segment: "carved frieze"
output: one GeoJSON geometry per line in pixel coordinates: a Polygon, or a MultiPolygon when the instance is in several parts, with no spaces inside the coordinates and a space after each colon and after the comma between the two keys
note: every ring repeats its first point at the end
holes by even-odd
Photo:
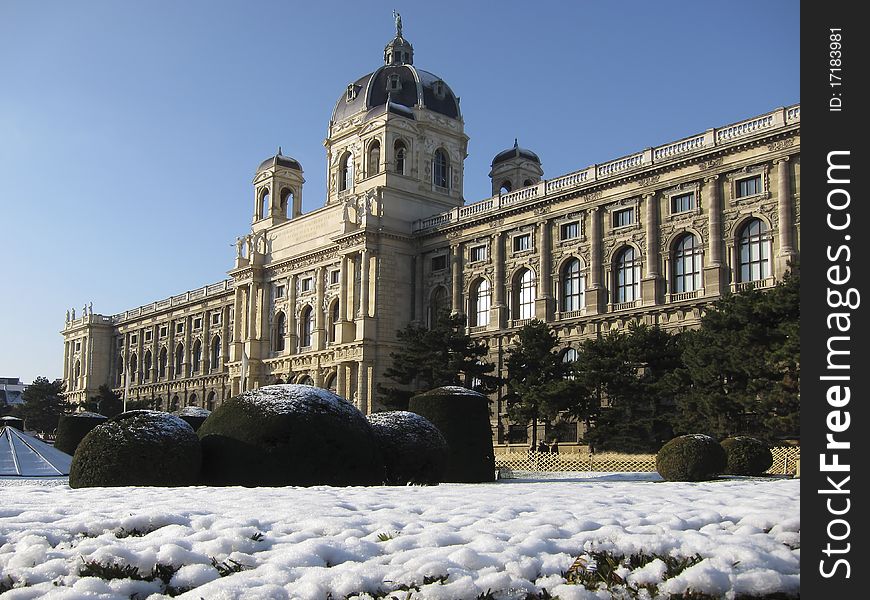
{"type": "Polygon", "coordinates": [[[713,168],[721,166],[723,162],[723,157],[717,157],[708,160],[700,162],[698,165],[699,170],[702,171],[713,168]]]}
{"type": "Polygon", "coordinates": [[[792,147],[795,142],[795,138],[790,138],[783,140],[779,140],[767,145],[768,151],[773,152],[792,147]]]}

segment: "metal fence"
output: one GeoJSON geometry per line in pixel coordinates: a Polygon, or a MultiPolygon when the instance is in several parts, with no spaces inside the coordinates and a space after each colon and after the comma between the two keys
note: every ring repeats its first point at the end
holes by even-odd
{"type": "MultiPolygon", "coordinates": [[[[609,472],[656,472],[655,454],[590,453],[586,452],[574,453],[546,453],[529,451],[525,453],[503,453],[495,455],[495,466],[502,472],[502,476],[508,476],[513,471],[548,472],[572,471],[609,472]]],[[[791,475],[795,474],[800,456],[800,447],[772,447],[773,463],[767,474],[791,475]]]]}

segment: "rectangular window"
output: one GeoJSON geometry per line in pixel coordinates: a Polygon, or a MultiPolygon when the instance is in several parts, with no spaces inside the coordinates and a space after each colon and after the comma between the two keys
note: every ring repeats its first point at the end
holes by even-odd
{"type": "Polygon", "coordinates": [[[134,334],[132,335],[131,336],[130,341],[131,345],[135,345],[138,341],[138,335],[134,334]]]}
{"type": "Polygon", "coordinates": [[[480,246],[474,246],[470,248],[469,257],[469,262],[478,262],[486,260],[486,248],[485,244],[480,246]]]}
{"type": "Polygon", "coordinates": [[[159,332],[159,336],[162,338],[167,336],[168,332],[168,327],[164,325],[160,327],[159,332]]]}
{"type": "Polygon", "coordinates": [[[438,271],[443,270],[447,268],[447,259],[446,255],[439,255],[441,256],[436,256],[431,259],[431,271],[438,271]]]}
{"type": "Polygon", "coordinates": [[[219,312],[213,312],[211,315],[211,324],[214,325],[219,325],[221,321],[221,313],[219,312]]]}
{"type": "Polygon", "coordinates": [[[634,223],[634,208],[629,208],[627,209],[618,210],[613,212],[613,227],[616,228],[628,226],[634,223]]]}
{"type": "Polygon", "coordinates": [[[274,284],[274,299],[280,299],[284,298],[285,294],[285,286],[282,284],[274,284]]]}
{"type": "Polygon", "coordinates": [[[671,197],[671,212],[675,214],[694,210],[695,206],[695,196],[694,192],[688,192],[690,193],[681,194],[671,197]]]}
{"type": "Polygon", "coordinates": [[[567,223],[562,224],[560,229],[561,233],[560,239],[562,240],[577,239],[580,235],[580,229],[578,220],[573,222],[567,223]]]}
{"type": "Polygon", "coordinates": [[[761,193],[761,175],[758,176],[742,179],[736,182],[736,196],[739,198],[755,195],[761,193]]]}
{"type": "Polygon", "coordinates": [[[531,249],[531,234],[524,234],[513,237],[513,252],[519,252],[529,250],[531,249]]]}
{"type": "Polygon", "coordinates": [[[75,344],[75,351],[78,352],[81,350],[81,342],[79,341],[78,340],[75,344]]]}
{"type": "Polygon", "coordinates": [[[308,277],[301,280],[301,290],[304,294],[304,292],[310,292],[313,288],[313,278],[308,277]]]}
{"type": "Polygon", "coordinates": [[[180,334],[184,332],[184,323],[177,323],[176,326],[176,334],[180,334]]]}
{"type": "Polygon", "coordinates": [[[330,272],[330,284],[333,285],[338,285],[340,282],[340,278],[341,274],[340,270],[337,269],[330,272]]]}
{"type": "Polygon", "coordinates": [[[193,320],[193,326],[194,330],[200,330],[202,327],[202,317],[198,317],[193,320]]]}
{"type": "Polygon", "coordinates": [[[151,330],[146,330],[144,334],[144,342],[148,342],[152,341],[153,334],[151,330]]]}

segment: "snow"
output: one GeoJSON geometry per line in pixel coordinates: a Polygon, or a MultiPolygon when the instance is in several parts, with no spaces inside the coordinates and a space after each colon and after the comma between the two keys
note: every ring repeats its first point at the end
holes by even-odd
{"type": "MultiPolygon", "coordinates": [[[[38,598],[165,599],[163,583],[79,576],[84,560],[135,566],[145,575],[158,563],[177,568],[169,583],[182,599],[284,599],[363,598],[404,585],[418,586],[414,599],[472,599],[489,590],[499,599],[521,598],[545,588],[549,594],[565,599],[609,598],[611,594],[567,584],[562,575],[578,557],[595,550],[627,555],[641,551],[684,558],[699,554],[704,560],[664,582],[665,565],[658,559],[632,571],[621,568],[629,582],[657,584],[661,597],[693,590],[731,599],[737,594],[781,592],[798,595],[800,549],[799,480],[771,478],[734,478],[704,483],[661,482],[656,474],[569,474],[477,484],[397,487],[173,488],[83,488],[43,485],[3,487],[0,514],[0,579],[22,587],[4,593],[4,599],[38,598]],[[424,577],[441,578],[445,580],[424,584],[424,577]]],[[[391,596],[405,599],[407,591],[391,596]]]]}
{"type": "Polygon", "coordinates": [[[174,439],[182,441],[195,439],[196,435],[191,425],[176,415],[160,411],[148,410],[133,410],[122,413],[105,423],[99,424],[95,430],[103,432],[111,438],[123,439],[130,436],[134,439],[162,441],[168,439],[174,439]]]}
{"type": "Polygon", "coordinates": [[[387,411],[389,412],[373,413],[366,417],[376,433],[382,438],[407,440],[410,446],[435,450],[447,451],[448,444],[437,427],[424,417],[415,413],[407,411],[387,411]]]}
{"type": "Polygon", "coordinates": [[[89,411],[84,411],[80,412],[63,415],[68,418],[75,417],[84,417],[93,418],[106,419],[107,417],[101,414],[89,411]]]}
{"type": "Polygon", "coordinates": [[[425,395],[431,394],[432,395],[436,395],[445,393],[449,393],[453,395],[462,395],[478,397],[486,397],[486,396],[477,391],[459,386],[442,386],[424,394],[425,395]]]}
{"type": "Polygon", "coordinates": [[[180,410],[173,413],[179,416],[200,417],[207,417],[212,413],[209,410],[201,407],[191,406],[186,406],[180,410]]]}
{"type": "Polygon", "coordinates": [[[251,404],[267,414],[312,413],[330,413],[352,420],[365,420],[361,412],[346,400],[327,390],[308,385],[294,384],[277,384],[263,387],[243,393],[237,397],[239,401],[251,404]]]}

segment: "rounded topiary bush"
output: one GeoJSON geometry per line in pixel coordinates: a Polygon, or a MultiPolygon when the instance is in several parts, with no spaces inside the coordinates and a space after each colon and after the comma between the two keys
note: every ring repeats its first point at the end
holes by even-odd
{"type": "Polygon", "coordinates": [[[381,467],[371,427],[362,413],[346,400],[326,390],[306,385],[283,384],[262,387],[229,399],[214,410],[198,431],[203,449],[203,481],[215,485],[276,486],[295,485],[365,485],[381,483],[381,467]]]}
{"type": "Polygon", "coordinates": [[[175,415],[152,410],[133,410],[118,415],[97,426],[84,437],[73,455],[69,479],[72,488],[106,486],[179,486],[192,485],[198,482],[201,463],[201,452],[199,440],[190,425],[175,415]]]}
{"type": "Polygon", "coordinates": [[[66,454],[73,455],[79,444],[86,435],[97,426],[105,422],[107,418],[103,415],[91,412],[82,412],[66,415],[59,416],[56,438],[53,446],[66,454]]]}
{"type": "Polygon", "coordinates": [[[723,472],[726,464],[726,458],[724,449],[716,440],[709,436],[700,434],[691,434],[675,438],[666,443],[658,452],[656,458],[656,468],[658,472],[666,481],[700,481],[710,479],[716,475],[723,472]]]}
{"type": "Polygon", "coordinates": [[[759,439],[746,436],[736,436],[722,441],[721,445],[725,451],[727,463],[725,473],[733,475],[760,475],[766,472],[773,464],[773,456],[767,444],[759,439]]]}
{"type": "Polygon", "coordinates": [[[384,483],[388,485],[403,485],[409,483],[435,485],[441,482],[446,470],[449,450],[447,442],[439,430],[423,416],[407,411],[392,411],[371,414],[366,417],[371,425],[384,467],[384,483]]]}
{"type": "Polygon", "coordinates": [[[171,413],[178,416],[189,424],[190,424],[194,431],[198,431],[198,430],[212,412],[202,407],[191,406],[187,406],[178,411],[171,413]]]}
{"type": "Polygon", "coordinates": [[[443,481],[448,482],[474,482],[493,481],[495,477],[495,468],[490,421],[489,399],[479,392],[456,386],[445,386],[412,397],[409,404],[409,410],[423,416],[436,426],[446,440],[449,448],[447,469],[443,481]]]}

